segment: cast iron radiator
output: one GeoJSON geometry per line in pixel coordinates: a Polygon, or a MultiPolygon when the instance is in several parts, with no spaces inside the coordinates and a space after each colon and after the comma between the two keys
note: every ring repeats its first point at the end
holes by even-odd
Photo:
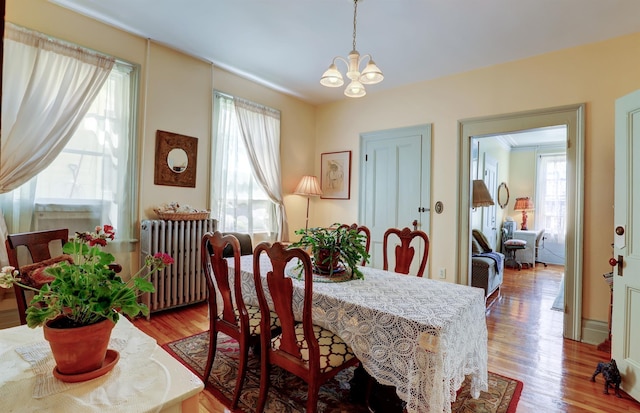
{"type": "Polygon", "coordinates": [[[207,232],[215,232],[218,220],[212,219],[197,220],[172,221],[166,220],[143,220],[141,224],[141,248],[140,265],[144,265],[145,258],[158,252],[165,252],[173,257],[174,263],[166,268],[151,275],[150,280],[154,285],[156,292],[144,295],[142,300],[149,308],[153,312],[201,302],[207,300],[207,287],[201,263],[200,247],[202,236],[207,232]]]}

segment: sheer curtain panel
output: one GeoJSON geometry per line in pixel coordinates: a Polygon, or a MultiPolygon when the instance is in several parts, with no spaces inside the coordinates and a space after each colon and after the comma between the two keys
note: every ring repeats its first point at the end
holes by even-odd
{"type": "Polygon", "coordinates": [[[288,241],[288,228],[282,193],[281,180],[280,141],[280,112],[245,100],[236,98],[235,107],[243,137],[255,177],[276,207],[277,240],[288,241]]]}
{"type": "Polygon", "coordinates": [[[20,186],[45,168],[62,150],[83,118],[109,74],[115,62],[113,58],[95,53],[54,40],[44,35],[6,23],[4,49],[2,120],[2,135],[0,141],[0,193],[5,193],[20,186]]]}
{"type": "MultiPolygon", "coordinates": [[[[0,200],[0,219],[4,221],[4,214],[10,214],[8,225],[4,222],[0,226],[0,239],[4,241],[7,231],[16,232],[32,230],[32,221],[35,193],[35,183],[27,183],[56,159],[68,142],[87,112],[109,75],[115,62],[114,58],[68,44],[39,33],[7,23],[5,28],[2,107],[2,134],[0,138],[0,195],[18,188],[11,196],[2,196],[0,200]]],[[[0,242],[0,249],[4,249],[4,242],[0,242]]],[[[1,260],[5,252],[0,252],[1,260]]]]}
{"type": "Polygon", "coordinates": [[[212,208],[222,230],[250,233],[255,241],[266,240],[270,241],[287,240],[288,232],[282,196],[280,165],[280,115],[278,111],[218,92],[214,92],[214,128],[215,138],[211,184],[212,208]]]}

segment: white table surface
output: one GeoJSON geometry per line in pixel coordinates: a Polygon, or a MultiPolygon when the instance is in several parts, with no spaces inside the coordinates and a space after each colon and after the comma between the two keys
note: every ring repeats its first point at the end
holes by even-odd
{"type": "MultiPolygon", "coordinates": [[[[394,273],[361,266],[365,279],[337,283],[313,282],[313,319],[315,323],[334,332],[349,344],[367,371],[381,383],[395,386],[399,397],[407,402],[407,412],[450,412],[451,404],[466,375],[470,375],[472,394],[476,397],[488,388],[487,365],[487,335],[484,290],[450,283],[394,273]]],[[[242,256],[241,261],[243,295],[248,303],[257,305],[253,276],[253,256],[242,256]]],[[[299,308],[294,308],[294,315],[300,316],[304,282],[294,278],[294,297],[298,296],[299,308]]],[[[265,253],[261,255],[261,267],[263,278],[271,267],[265,253]]],[[[232,275],[233,260],[229,260],[229,268],[232,275]]]]}
{"type": "Polygon", "coordinates": [[[199,378],[157,345],[156,341],[137,328],[123,316],[113,329],[109,348],[119,350],[120,359],[113,369],[105,375],[86,382],[74,383],[64,383],[54,378],[51,371],[55,365],[40,327],[31,330],[26,325],[0,330],[0,411],[5,412],[58,412],[62,413],[77,412],[137,412],[198,412],[198,394],[205,387],[199,378]],[[20,355],[15,349],[30,350],[36,353],[47,353],[40,368],[34,367],[20,355]],[[36,375],[39,368],[42,372],[36,375]]]}

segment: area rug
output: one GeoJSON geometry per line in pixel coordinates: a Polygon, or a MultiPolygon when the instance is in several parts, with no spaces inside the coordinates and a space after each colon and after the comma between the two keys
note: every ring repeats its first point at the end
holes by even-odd
{"type": "MultiPolygon", "coordinates": [[[[452,413],[514,413],[522,390],[522,382],[489,372],[489,392],[482,392],[478,399],[473,399],[470,395],[469,383],[465,381],[457,396],[457,400],[452,405],[452,413]]],[[[275,366],[271,371],[271,384],[264,413],[303,413],[305,409],[307,386],[302,380],[275,366]]],[[[228,407],[233,394],[237,372],[238,352],[237,342],[231,338],[220,333],[218,337],[217,353],[212,372],[205,387],[218,399],[228,407]]],[[[359,401],[356,392],[352,391],[350,381],[354,375],[354,367],[343,371],[320,388],[318,411],[322,413],[368,413],[369,411],[363,403],[359,401]]],[[[196,374],[201,375],[206,362],[208,347],[208,332],[204,332],[163,345],[162,347],[196,374]]],[[[247,373],[237,412],[253,413],[257,401],[259,386],[259,359],[250,353],[247,373]]],[[[394,413],[385,409],[384,413],[394,413]]]]}

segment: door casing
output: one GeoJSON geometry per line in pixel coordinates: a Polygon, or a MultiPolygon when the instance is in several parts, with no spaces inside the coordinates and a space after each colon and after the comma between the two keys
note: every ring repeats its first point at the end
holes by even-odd
{"type": "Polygon", "coordinates": [[[458,124],[459,151],[458,186],[458,214],[457,233],[461,234],[458,244],[458,260],[455,272],[457,276],[456,283],[469,285],[471,269],[470,253],[471,233],[469,214],[471,208],[470,165],[471,144],[474,136],[500,135],[524,130],[563,125],[567,127],[567,225],[565,276],[565,305],[563,335],[567,338],[579,341],[582,336],[582,276],[584,177],[585,103],[544,109],[460,120],[458,124]]]}

